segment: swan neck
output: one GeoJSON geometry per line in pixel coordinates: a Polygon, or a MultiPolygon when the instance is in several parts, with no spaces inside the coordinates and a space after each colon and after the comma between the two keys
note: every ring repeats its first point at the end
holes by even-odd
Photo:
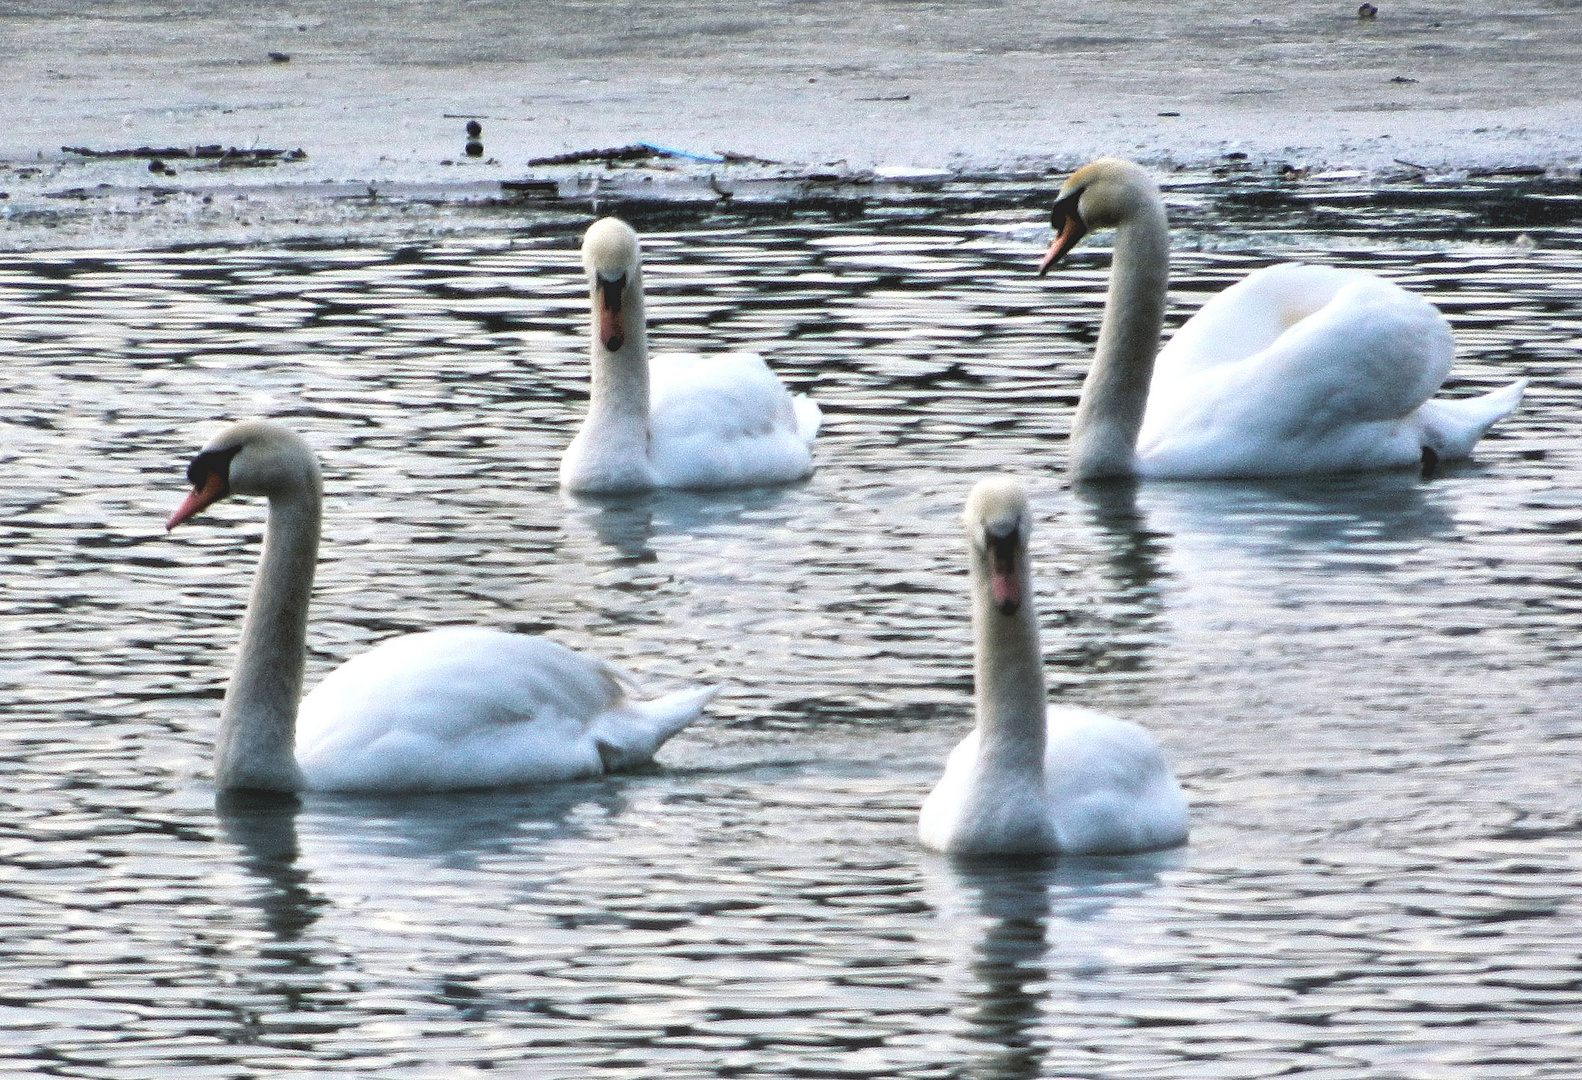
{"type": "Polygon", "coordinates": [[[1116,229],[1109,288],[1093,363],[1085,379],[1071,434],[1071,468],[1076,479],[1096,479],[1134,474],[1137,438],[1142,425],[1163,324],[1169,269],[1169,233],[1163,205],[1156,195],[1142,203],[1136,212],[1116,229]]]}
{"type": "Polygon", "coordinates": [[[623,332],[620,348],[613,350],[606,348],[599,332],[599,297],[597,284],[590,286],[590,304],[593,310],[591,352],[592,379],[589,415],[608,419],[616,423],[640,420],[645,434],[649,409],[649,373],[643,286],[640,265],[629,270],[622,298],[620,318],[623,332]]]}
{"type": "Polygon", "coordinates": [[[1014,613],[1005,614],[993,602],[988,567],[981,558],[973,560],[973,622],[975,649],[976,720],[980,741],[980,763],[984,768],[1042,773],[1046,735],[1046,688],[1037,618],[1032,601],[1031,577],[1024,548],[1017,563],[1022,602],[1014,613]]]}
{"type": "Polygon", "coordinates": [[[238,658],[223,702],[215,764],[216,784],[223,790],[297,791],[304,785],[294,755],[295,725],[304,680],[307,621],[321,528],[321,491],[316,469],[308,486],[270,497],[263,549],[243,625],[238,658]]]}

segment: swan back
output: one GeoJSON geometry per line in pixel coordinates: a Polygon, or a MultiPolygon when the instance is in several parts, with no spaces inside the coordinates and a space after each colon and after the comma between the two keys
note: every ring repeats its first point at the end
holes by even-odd
{"type": "Polygon", "coordinates": [[[650,463],[658,486],[702,490],[786,483],[808,476],[813,469],[811,445],[822,417],[817,405],[804,395],[792,396],[757,353],[735,352],[706,357],[694,354],[668,353],[651,356],[650,463]]]}
{"type": "Polygon", "coordinates": [[[396,792],[453,790],[557,781],[589,776],[649,760],[664,742],[697,716],[717,687],[695,688],[646,702],[628,696],[630,677],[613,666],[543,638],[474,627],[453,627],[392,638],[344,663],[323,680],[300,704],[296,753],[310,786],[319,790],[396,792]]]}
{"type": "Polygon", "coordinates": [[[584,737],[589,718],[622,708],[626,696],[614,668],[546,639],[474,627],[455,627],[391,638],[334,669],[302,702],[297,726],[297,756],[312,788],[330,790],[449,790],[561,779],[603,771],[595,745],[584,737]]]}

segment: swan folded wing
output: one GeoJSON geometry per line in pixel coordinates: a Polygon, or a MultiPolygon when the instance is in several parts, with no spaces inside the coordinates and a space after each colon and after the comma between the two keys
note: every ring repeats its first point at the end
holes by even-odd
{"type": "Polygon", "coordinates": [[[303,702],[298,719],[297,756],[313,788],[334,790],[439,790],[561,780],[598,774],[605,768],[590,730],[608,714],[623,710],[627,702],[617,670],[546,639],[475,628],[453,628],[394,638],[336,668],[303,702]]]}
{"type": "Polygon", "coordinates": [[[705,358],[689,354],[663,354],[651,357],[650,456],[656,477],[666,487],[712,488],[782,483],[809,475],[813,469],[808,444],[817,427],[817,406],[800,410],[788,392],[760,357],[751,353],[733,353],[705,358]]]}
{"type": "Polygon", "coordinates": [[[1193,379],[1167,379],[1154,385],[1138,442],[1139,469],[1147,475],[1183,477],[1287,475],[1414,465],[1422,455],[1415,412],[1441,384],[1453,360],[1454,344],[1448,325],[1432,304],[1372,275],[1357,274],[1335,291],[1328,304],[1290,327],[1266,348],[1244,359],[1204,369],[1193,379]]]}
{"type": "Polygon", "coordinates": [[[1344,285],[1369,276],[1362,271],[1289,263],[1259,269],[1212,296],[1181,326],[1159,352],[1154,369],[1154,386],[1174,380],[1189,380],[1219,365],[1237,363],[1264,351],[1292,326],[1327,306],[1344,285]]]}
{"type": "Polygon", "coordinates": [[[1084,709],[1050,707],[1044,765],[1049,802],[1061,852],[1069,854],[1098,854],[1154,850],[1177,846],[1187,839],[1189,824],[1187,801],[1155,738],[1141,725],[1084,709]]]}

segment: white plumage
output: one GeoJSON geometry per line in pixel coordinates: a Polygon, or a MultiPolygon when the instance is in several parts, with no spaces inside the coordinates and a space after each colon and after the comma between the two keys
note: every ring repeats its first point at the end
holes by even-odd
{"type": "Polygon", "coordinates": [[[242,642],[222,709],[214,767],[218,788],[288,791],[303,789],[386,793],[454,790],[570,780],[647,762],[665,741],[698,716],[717,688],[693,688],[648,701],[629,696],[631,676],[547,639],[474,627],[455,627],[395,637],[344,663],[302,700],[308,610],[317,558],[322,500],[320,469],[310,448],[286,428],[264,421],[244,421],[216,435],[188,468],[194,489],[170,520],[171,528],[231,493],[263,495],[270,499],[264,549],[242,630],[242,642]]]}
{"type": "Polygon", "coordinates": [[[983,760],[979,730],[971,731],[949,754],[943,774],[921,808],[919,834],[924,846],[955,854],[1029,853],[1078,855],[1135,853],[1178,846],[1186,840],[1188,811],[1185,797],[1153,736],[1141,725],[1091,710],[1050,705],[1045,712],[1045,735],[1040,782],[1025,781],[1020,774],[983,760]],[[1024,846],[1028,837],[1038,837],[1040,842],[1024,846]]]}
{"type": "Polygon", "coordinates": [[[605,218],[590,227],[583,243],[583,261],[589,277],[593,320],[592,387],[587,418],[563,456],[560,469],[561,487],[574,492],[609,493],[671,488],[708,490],[780,484],[802,479],[813,472],[811,447],[821,422],[820,409],[805,395],[791,395],[758,354],[740,351],[705,357],[692,354],[648,355],[640,251],[635,231],[615,218],[605,218]]]}
{"type": "Polygon", "coordinates": [[[453,790],[559,781],[596,775],[648,761],[663,742],[699,715],[716,688],[690,689],[648,701],[627,698],[630,677],[608,664],[543,638],[473,627],[454,627],[391,638],[333,670],[300,704],[295,753],[309,789],[345,791],[453,790]]]}
{"type": "Polygon", "coordinates": [[[1210,299],[1160,350],[1137,447],[1138,471],[1145,476],[1200,478],[1342,472],[1419,465],[1425,447],[1442,459],[1465,458],[1491,425],[1518,405],[1525,380],[1474,398],[1430,400],[1450,371],[1455,345],[1449,325],[1432,303],[1364,271],[1285,263],[1258,271],[1210,299]]]}
{"type": "Polygon", "coordinates": [[[1426,460],[1466,458],[1491,425],[1519,405],[1526,380],[1471,398],[1431,400],[1450,371],[1455,345],[1449,324],[1430,302],[1364,271],[1292,264],[1263,268],[1212,298],[1158,350],[1168,271],[1169,240],[1162,199],[1149,176],[1130,162],[1104,158],[1080,168],[1064,185],[1053,212],[1058,233],[1040,271],[1061,260],[1089,229],[1115,228],[1114,260],[1100,339],[1072,428],[1072,471],[1080,480],[1126,475],[1189,479],[1305,475],[1415,466],[1426,460]]]}
{"type": "Polygon", "coordinates": [[[924,801],[919,815],[919,838],[925,846],[951,855],[1124,854],[1178,846],[1188,835],[1188,804],[1155,738],[1142,726],[1086,709],[1048,706],[1027,550],[1031,520],[1025,496],[1014,480],[988,479],[973,488],[964,514],[971,560],[977,726],[949,754],[943,776],[924,801]]]}

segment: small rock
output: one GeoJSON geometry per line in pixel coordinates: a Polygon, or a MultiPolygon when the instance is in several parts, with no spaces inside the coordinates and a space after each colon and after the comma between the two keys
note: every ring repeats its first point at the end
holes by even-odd
{"type": "Polygon", "coordinates": [[[1363,2],[1359,7],[1357,16],[1359,20],[1371,20],[1376,18],[1378,10],[1374,4],[1367,2],[1363,2]]]}
{"type": "Polygon", "coordinates": [[[273,62],[279,64],[288,63],[291,59],[290,55],[286,53],[272,51],[268,53],[268,58],[273,62]]]}
{"type": "Polygon", "coordinates": [[[481,142],[474,140],[468,142],[465,147],[465,153],[470,157],[482,157],[484,150],[481,142]]]}
{"type": "Polygon", "coordinates": [[[481,124],[476,120],[469,120],[466,125],[466,133],[470,139],[476,140],[481,136],[482,128],[481,124]]]}

